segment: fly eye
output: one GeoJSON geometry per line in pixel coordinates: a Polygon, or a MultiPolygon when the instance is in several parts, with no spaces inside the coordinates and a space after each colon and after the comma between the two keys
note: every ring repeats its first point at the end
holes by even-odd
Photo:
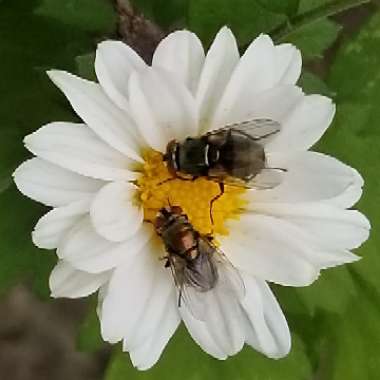
{"type": "Polygon", "coordinates": [[[160,232],[164,226],[166,221],[165,222],[165,218],[161,215],[160,215],[155,219],[154,224],[154,226],[157,232],[160,233],[160,232]]]}

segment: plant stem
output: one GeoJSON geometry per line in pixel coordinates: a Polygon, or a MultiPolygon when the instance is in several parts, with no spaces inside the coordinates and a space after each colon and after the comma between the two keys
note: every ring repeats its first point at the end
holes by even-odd
{"type": "Polygon", "coordinates": [[[291,18],[281,25],[273,30],[269,33],[276,42],[279,42],[285,39],[287,36],[295,31],[300,29],[305,26],[316,22],[327,17],[335,15],[341,12],[370,2],[372,0],[337,0],[330,3],[321,6],[304,13],[291,18]]]}

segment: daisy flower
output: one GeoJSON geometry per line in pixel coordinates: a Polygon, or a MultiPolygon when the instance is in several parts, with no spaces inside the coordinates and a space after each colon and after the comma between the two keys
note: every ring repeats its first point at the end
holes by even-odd
{"type": "Polygon", "coordinates": [[[357,171],[332,157],[308,150],[320,139],[333,119],[335,108],[330,99],[319,95],[306,95],[296,84],[301,71],[301,54],[292,44],[274,45],[269,35],[259,35],[241,57],[233,33],[226,26],[220,30],[206,54],[198,37],[189,31],[176,31],[161,41],[154,54],[152,66],[148,66],[131,48],[119,41],[103,41],[97,48],[95,66],[98,84],[62,71],[48,71],[49,77],[65,95],[83,123],[53,122],[25,137],[25,146],[35,157],[21,164],[14,174],[15,184],[24,195],[53,208],[37,222],[32,235],[35,246],[56,250],[59,260],[50,277],[52,297],[83,297],[100,290],[98,311],[103,339],[112,343],[121,342],[138,369],[147,369],[156,363],[169,340],[182,320],[195,342],[206,352],[218,359],[224,359],[239,352],[245,343],[271,358],[281,358],[289,352],[291,345],[289,330],[283,314],[268,284],[272,282],[286,286],[306,286],[316,280],[322,269],[356,261],[358,257],[349,251],[368,239],[370,224],[361,213],[350,209],[361,197],[363,181],[357,171]],[[269,190],[247,190],[226,185],[225,193],[213,204],[213,224],[209,216],[210,201],[219,193],[219,185],[205,178],[189,181],[178,178],[168,181],[170,174],[162,157],[171,139],[180,140],[231,124],[256,118],[269,118],[281,124],[281,131],[264,146],[268,166],[286,169],[281,184],[269,190]],[[183,303],[179,308],[177,291],[170,271],[161,259],[165,254],[164,246],[152,226],[158,210],[169,203],[182,208],[196,230],[203,234],[212,233],[220,248],[244,280],[245,294],[238,304],[239,313],[233,315],[229,297],[221,297],[203,320],[196,319],[183,303]]]}

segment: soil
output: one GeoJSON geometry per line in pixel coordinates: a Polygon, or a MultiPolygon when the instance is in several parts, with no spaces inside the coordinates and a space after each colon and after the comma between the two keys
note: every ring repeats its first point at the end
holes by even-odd
{"type": "Polygon", "coordinates": [[[101,380],[109,352],[101,352],[94,354],[77,352],[75,345],[78,327],[86,312],[86,302],[79,300],[61,300],[41,301],[31,294],[27,287],[19,286],[11,290],[0,304],[0,380],[101,380]]]}

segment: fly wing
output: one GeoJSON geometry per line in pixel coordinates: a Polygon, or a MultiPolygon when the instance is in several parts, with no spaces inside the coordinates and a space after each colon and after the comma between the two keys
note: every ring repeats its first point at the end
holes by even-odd
{"type": "Polygon", "coordinates": [[[274,188],[282,183],[284,175],[286,172],[286,170],[281,168],[266,168],[266,167],[261,170],[261,172],[250,179],[244,180],[233,176],[209,177],[209,179],[213,181],[218,183],[222,182],[226,185],[234,186],[249,189],[262,190],[266,190],[274,188]]]}
{"type": "Polygon", "coordinates": [[[218,269],[206,254],[201,253],[195,265],[187,267],[184,273],[184,281],[180,296],[181,297],[180,302],[183,302],[194,317],[199,320],[204,320],[207,311],[209,298],[218,282],[218,269]]]}
{"type": "Polygon", "coordinates": [[[239,273],[228,260],[222,252],[218,249],[206,238],[200,238],[199,244],[202,260],[207,261],[207,270],[203,272],[197,270],[195,277],[192,267],[185,276],[192,279],[191,281],[185,281],[182,290],[181,298],[183,302],[192,315],[197,319],[203,321],[207,319],[209,312],[213,310],[218,303],[222,300],[233,307],[234,304],[239,309],[239,303],[245,294],[245,290],[244,283],[239,273]],[[197,279],[196,283],[193,279],[197,279]]]}
{"type": "Polygon", "coordinates": [[[281,130],[281,126],[279,122],[268,118],[258,118],[228,125],[224,127],[211,131],[206,135],[213,135],[230,130],[250,138],[264,145],[274,136],[281,130]]]}
{"type": "Polygon", "coordinates": [[[229,295],[234,297],[237,299],[242,300],[245,295],[245,289],[244,282],[239,272],[232,264],[225,255],[220,249],[215,247],[215,251],[212,260],[214,264],[218,269],[218,281],[216,287],[221,290],[225,295],[225,296],[229,295]]]}
{"type": "MultiPolygon", "coordinates": [[[[220,168],[216,167],[209,170],[213,172],[208,178],[217,182],[222,182],[228,185],[259,190],[273,188],[279,185],[282,181],[285,170],[280,168],[271,168],[265,167],[257,174],[251,178],[242,178],[239,176],[226,175],[226,173],[222,166],[220,168]],[[218,169],[220,173],[218,176],[218,169]]],[[[266,118],[259,118],[225,126],[225,127],[209,132],[209,135],[227,134],[228,130],[235,134],[244,136],[263,146],[271,140],[281,129],[281,124],[274,120],[266,118]]]]}
{"type": "Polygon", "coordinates": [[[285,173],[286,173],[286,169],[276,168],[263,168],[260,173],[255,176],[251,179],[246,182],[246,187],[249,188],[259,190],[266,190],[274,188],[279,185],[282,181],[285,173]]]}

